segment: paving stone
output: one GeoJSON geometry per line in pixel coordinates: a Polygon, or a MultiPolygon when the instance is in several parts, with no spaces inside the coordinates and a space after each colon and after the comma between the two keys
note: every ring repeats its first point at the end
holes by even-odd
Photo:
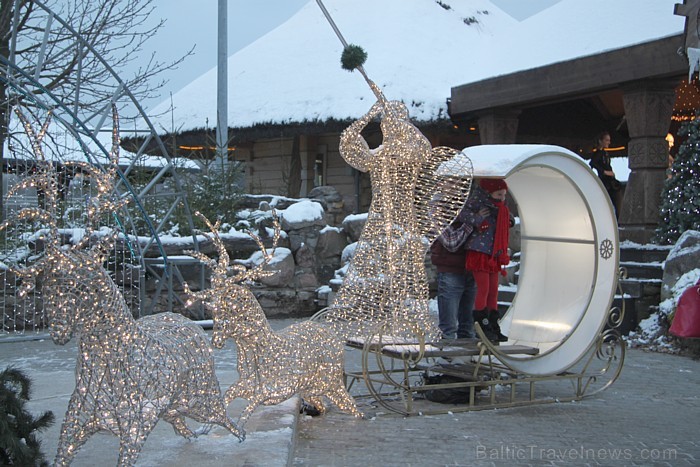
{"type": "MultiPolygon", "coordinates": [[[[620,465],[659,466],[697,465],[700,453],[697,429],[700,418],[700,362],[685,357],[630,349],[619,379],[606,391],[581,401],[437,415],[404,417],[397,414],[384,414],[368,420],[354,420],[333,408],[326,416],[316,418],[300,417],[292,465],[335,466],[362,465],[403,466],[497,466],[514,465],[601,466],[620,465]]],[[[359,400],[362,410],[368,412],[375,408],[370,399],[359,400]]],[[[348,366],[359,366],[359,362],[349,362],[348,366]]]]}

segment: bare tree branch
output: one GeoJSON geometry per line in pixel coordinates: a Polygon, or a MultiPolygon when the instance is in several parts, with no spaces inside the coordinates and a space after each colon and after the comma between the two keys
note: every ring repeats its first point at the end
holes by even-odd
{"type": "MultiPolygon", "coordinates": [[[[49,92],[54,102],[72,106],[86,113],[100,113],[115,99],[115,91],[124,85],[135,98],[140,101],[158,96],[160,89],[168,82],[158,77],[165,71],[176,69],[194,50],[184,51],[180,57],[170,61],[163,61],[155,54],[144,56],[145,45],[155,36],[164,24],[164,20],[153,21],[154,9],[153,0],[46,0],[40,3],[34,0],[0,0],[0,51],[5,60],[13,58],[12,63],[37,82],[27,93],[12,92],[6,81],[0,79],[0,158],[5,159],[4,150],[11,114],[8,110],[14,105],[21,104],[27,105],[27,94],[39,100],[49,92]],[[57,16],[52,18],[42,4],[57,16]],[[133,69],[133,64],[139,64],[135,72],[126,70],[133,69]]],[[[125,111],[122,115],[123,119],[134,118],[125,111]]]]}

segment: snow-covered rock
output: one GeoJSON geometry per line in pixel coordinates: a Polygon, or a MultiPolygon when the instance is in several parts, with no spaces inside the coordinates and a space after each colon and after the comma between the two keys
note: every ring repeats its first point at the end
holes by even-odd
{"type": "Polygon", "coordinates": [[[356,242],[359,238],[363,228],[367,220],[368,213],[364,213],[362,214],[355,214],[347,216],[343,221],[342,224],[344,231],[346,232],[351,243],[356,242]]]}
{"type": "Polygon", "coordinates": [[[664,264],[664,268],[661,293],[661,299],[662,301],[672,296],[673,293],[672,289],[682,276],[692,270],[700,267],[700,231],[690,230],[683,233],[670,252],[664,264]]]}

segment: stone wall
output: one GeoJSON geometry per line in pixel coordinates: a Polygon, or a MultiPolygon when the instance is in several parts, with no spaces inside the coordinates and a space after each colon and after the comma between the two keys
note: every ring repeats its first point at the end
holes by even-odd
{"type": "MultiPolygon", "coordinates": [[[[351,261],[355,243],[359,238],[366,220],[366,214],[344,215],[342,197],[331,187],[318,187],[311,192],[312,197],[299,200],[261,195],[246,197],[243,204],[247,209],[265,212],[276,208],[280,216],[283,235],[278,245],[278,250],[285,250],[273,266],[268,265],[264,269],[277,272],[250,287],[268,317],[274,318],[293,317],[310,317],[330,304],[341,283],[346,265],[351,261]],[[322,208],[316,216],[285,215],[301,206],[301,212],[312,212],[308,203],[318,203],[322,208]]],[[[259,248],[251,239],[241,235],[232,237],[221,235],[231,259],[247,266],[253,265],[249,260],[259,248]]],[[[425,261],[431,299],[437,294],[436,268],[431,264],[429,254],[426,254],[425,261]]],[[[510,235],[511,254],[515,255],[520,249],[520,226],[517,222],[510,235]]],[[[517,283],[517,261],[508,270],[507,276],[501,278],[502,284],[517,283]]],[[[197,319],[209,318],[203,309],[189,310],[181,309],[173,310],[197,319]]],[[[207,254],[214,254],[215,250],[208,242],[204,242],[199,248],[207,254]]],[[[268,249],[271,245],[271,237],[262,235],[266,230],[261,228],[261,238],[268,249]]],[[[271,221],[269,217],[258,226],[271,228],[271,221]]],[[[193,274],[182,273],[186,277],[197,277],[193,274]]],[[[196,284],[189,284],[196,291],[196,284]]],[[[181,295],[181,289],[174,292],[181,295]]]]}
{"type": "MultiPolygon", "coordinates": [[[[251,213],[250,223],[267,249],[272,247],[272,208],[279,213],[282,235],[276,247],[274,264],[266,265],[265,269],[276,273],[249,286],[269,318],[309,317],[330,304],[342,280],[344,268],[352,257],[354,243],[358,240],[366,220],[366,214],[345,216],[343,198],[331,187],[319,187],[310,192],[310,198],[296,199],[267,195],[247,195],[241,203],[242,209],[251,213]]],[[[197,320],[212,318],[203,306],[185,308],[186,299],[180,279],[173,278],[172,283],[174,298],[170,300],[161,282],[162,272],[158,258],[148,258],[151,262],[145,273],[143,269],[132,264],[126,257],[131,248],[118,241],[110,269],[118,263],[117,271],[113,275],[135,317],[139,315],[171,310],[197,320]]],[[[3,328],[10,331],[41,327],[45,324],[40,295],[19,302],[14,299],[14,293],[6,293],[3,300],[4,312],[3,328]]],[[[182,237],[182,242],[163,242],[166,255],[177,265],[179,275],[195,292],[209,285],[209,271],[198,261],[184,252],[192,249],[191,239],[182,237]]],[[[235,233],[221,231],[220,237],[233,263],[251,265],[260,249],[259,245],[239,228],[235,233]]],[[[436,273],[427,254],[425,261],[432,298],[436,292],[436,273]]],[[[218,252],[212,241],[200,240],[199,251],[214,258],[218,252]]],[[[19,281],[12,277],[5,277],[5,283],[14,284],[19,281]]],[[[518,237],[511,235],[511,245],[518,244],[518,237]]],[[[63,238],[62,242],[69,244],[69,238],[63,238]]]]}
{"type": "MultiPolygon", "coordinates": [[[[241,207],[260,219],[254,227],[266,248],[272,247],[272,239],[269,233],[272,227],[271,212],[274,208],[280,217],[281,237],[275,252],[276,258],[274,265],[266,265],[265,269],[276,273],[249,286],[268,316],[277,318],[311,316],[327,305],[325,288],[341,265],[341,254],[350,241],[342,226],[344,205],[341,196],[331,187],[317,187],[310,194],[310,198],[296,199],[266,195],[251,195],[244,197],[241,207]]],[[[251,238],[239,233],[234,235],[221,232],[221,238],[232,262],[251,265],[255,253],[261,249],[251,238]]],[[[209,271],[204,271],[204,284],[198,279],[201,275],[201,265],[195,262],[178,266],[182,276],[193,290],[208,286],[209,271]]],[[[197,319],[209,319],[208,313],[202,307],[184,308],[176,299],[173,303],[173,311],[197,319]]],[[[169,256],[178,257],[192,245],[167,245],[166,251],[169,256]]],[[[158,285],[155,277],[146,275],[146,296],[153,296],[158,285]]],[[[200,241],[200,251],[212,257],[217,253],[211,241],[200,241]]],[[[182,285],[174,282],[172,291],[185,303],[182,285]]],[[[166,305],[164,296],[154,308],[161,312],[166,305]]]]}

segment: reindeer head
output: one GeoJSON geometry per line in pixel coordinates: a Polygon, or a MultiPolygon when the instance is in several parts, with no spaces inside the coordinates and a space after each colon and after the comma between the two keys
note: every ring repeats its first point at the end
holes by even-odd
{"type": "Polygon", "coordinates": [[[280,236],[280,225],[277,217],[273,210],[274,228],[273,251],[269,254],[260,237],[248,230],[248,233],[260,247],[264,259],[261,263],[249,269],[239,264],[229,265],[229,256],[219,235],[220,220],[213,224],[199,212],[194,213],[209,227],[211,234],[204,235],[213,241],[219,253],[218,260],[211,259],[202,253],[190,251],[187,253],[200,260],[212,270],[211,287],[199,292],[192,292],[185,283],[185,292],[190,298],[189,305],[199,300],[211,311],[214,322],[212,344],[218,348],[222,348],[227,338],[243,336],[257,332],[264,326],[264,315],[256,298],[245,283],[272,275],[275,272],[263,271],[264,267],[272,258],[280,236]]]}
{"type": "Polygon", "coordinates": [[[99,240],[96,245],[86,250],[75,249],[76,245],[61,247],[57,249],[47,249],[46,256],[45,278],[42,289],[44,308],[49,321],[50,334],[55,343],[64,344],[70,341],[74,333],[80,333],[86,328],[95,329],[103,326],[107,331],[114,324],[109,322],[108,310],[121,305],[117,302],[119,297],[111,293],[115,286],[109,274],[103,265],[105,253],[113,246],[117,234],[113,233],[99,240]]]}
{"type": "MultiPolygon", "coordinates": [[[[81,329],[87,318],[86,314],[97,310],[96,298],[104,292],[110,279],[102,266],[104,255],[111,248],[116,237],[114,232],[103,236],[93,245],[87,248],[92,232],[88,225],[81,239],[72,245],[62,245],[57,219],[58,189],[58,175],[52,163],[46,160],[41,148],[41,142],[50,121],[50,114],[40,132],[36,133],[31,124],[19,109],[14,109],[31,141],[38,168],[35,174],[24,179],[7,192],[7,198],[14,196],[18,191],[28,188],[36,188],[44,193],[44,207],[23,209],[0,225],[0,230],[5,230],[12,224],[36,222],[47,227],[42,230],[43,250],[37,259],[23,267],[15,266],[10,269],[24,281],[18,295],[24,296],[33,289],[39,276],[43,277],[42,292],[44,310],[48,318],[50,334],[56,344],[64,344],[70,340],[74,332],[81,329]]],[[[66,166],[78,167],[96,180],[97,196],[89,200],[87,210],[88,220],[98,219],[103,211],[115,211],[125,204],[125,200],[103,200],[104,196],[110,193],[118,161],[118,131],[116,109],[114,113],[113,147],[110,155],[111,169],[106,173],[95,167],[81,162],[66,162],[66,166]]]]}

